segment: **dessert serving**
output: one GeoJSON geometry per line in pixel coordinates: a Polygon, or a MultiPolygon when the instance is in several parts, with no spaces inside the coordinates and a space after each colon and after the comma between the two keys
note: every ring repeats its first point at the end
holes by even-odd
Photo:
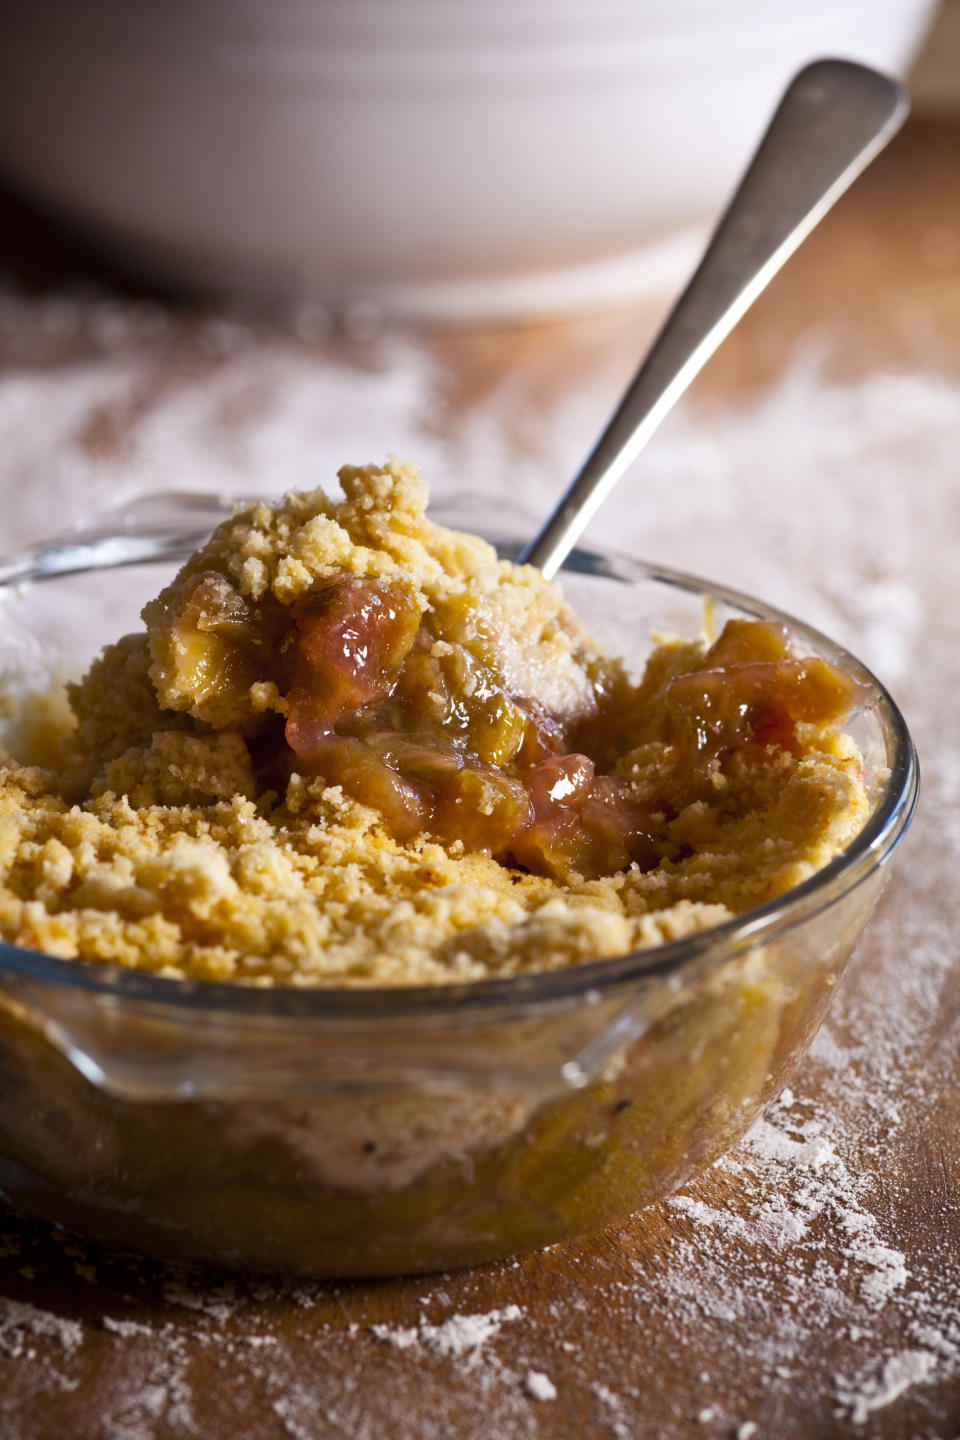
{"type": "Polygon", "coordinates": [[[653,650],[641,679],[597,648],[554,587],[532,569],[500,560],[485,541],[435,525],[425,514],[425,487],[414,471],[394,465],[342,471],[346,500],[336,505],[319,492],[245,510],[224,524],[143,613],[147,628],[108,647],[69,694],[61,733],[44,732],[46,767],[7,767],[1,793],[6,830],[0,885],[0,927],[6,939],[53,954],[134,966],[183,977],[304,985],[437,984],[564,966],[684,935],[771,899],[822,865],[858,831],[866,813],[861,756],[839,729],[861,688],[824,659],[794,656],[780,626],[732,619],[714,640],[666,638],[653,650]]]}
{"type": "Polygon", "coordinates": [[[341,470],[342,502],[317,491],[238,510],[146,603],[142,627],[111,642],[63,692],[13,696],[0,790],[0,1182],[33,1209],[89,1234],[172,1257],[314,1273],[380,1273],[472,1263],[594,1226],[665,1192],[728,1145],[780,1086],[811,1035],[875,896],[880,866],[908,820],[915,781],[909,744],[894,708],[850,657],[799,648],[783,620],[729,603],[709,634],[663,633],[651,643],[635,577],[600,568],[585,583],[586,615],[535,569],[502,560],[488,543],[428,519],[425,486],[413,468],[393,463],[341,470]],[[618,659],[594,626],[605,618],[630,636],[633,653],[618,659]]]}

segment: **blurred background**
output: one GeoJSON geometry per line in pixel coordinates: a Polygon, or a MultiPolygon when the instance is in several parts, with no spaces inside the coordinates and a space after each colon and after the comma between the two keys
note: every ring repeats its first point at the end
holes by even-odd
{"type": "MultiPolygon", "coordinates": [[[[902,76],[916,58],[937,12],[936,0],[807,0],[801,5],[765,5],[753,0],[489,0],[483,7],[446,0],[272,0],[179,0],[131,5],[119,0],[33,0],[29,7],[6,2],[12,13],[0,59],[0,169],[17,188],[75,226],[124,268],[192,291],[322,301],[339,315],[357,305],[390,317],[465,323],[570,311],[647,293],[683,275],[790,76],[811,58],[838,54],[902,76]]],[[[938,35],[917,78],[921,103],[950,103],[957,76],[938,35]]]]}
{"type": "Polygon", "coordinates": [[[101,510],[158,491],[267,492],[334,481],[338,464],[398,453],[422,464],[438,497],[479,528],[508,513],[515,529],[531,532],[587,452],[686,276],[789,77],[810,59],[830,53],[861,59],[908,79],[915,110],[905,130],[832,212],[725,345],[593,526],[593,535],[763,593],[842,633],[850,618],[830,596],[844,563],[823,574],[831,548],[795,509],[816,477],[827,507],[842,493],[876,495],[884,474],[895,497],[906,447],[939,464],[940,420],[952,435],[960,336],[960,0],[812,0],[784,7],[743,0],[492,0],[481,6],[444,0],[141,0],[0,0],[4,42],[0,50],[0,479],[7,544],[95,521],[101,510]],[[782,566],[782,539],[810,552],[804,565],[782,566]]]}
{"type": "Polygon", "coordinates": [[[935,471],[953,435],[960,340],[960,0],[813,0],[785,7],[740,0],[489,0],[482,6],[445,0],[141,0],[0,0],[0,435],[6,545],[95,521],[102,510],[161,490],[276,494],[291,486],[334,485],[338,465],[397,453],[422,464],[436,495],[465,523],[489,528],[492,516],[530,534],[589,449],[686,276],[789,77],[808,60],[828,53],[858,58],[908,78],[915,110],[905,130],[831,213],[722,348],[592,527],[591,535],[762,593],[851,641],[863,585],[840,603],[835,594],[861,537],[833,524],[837,553],[798,498],[821,492],[822,506],[896,504],[907,450],[935,471]],[[803,563],[782,565],[784,542],[803,563]]]}
{"type": "MultiPolygon", "coordinates": [[[[0,0],[0,549],[95,524],[113,507],[171,491],[248,495],[335,484],[338,465],[398,455],[421,464],[443,513],[485,531],[530,536],[588,452],[684,279],[788,77],[825,53],[862,59],[907,77],[915,109],[903,131],[826,218],[716,355],[592,524],[587,538],[757,594],[832,634],[874,667],[906,713],[921,754],[926,799],[878,923],[795,1087],[870,1200],[896,1271],[881,1315],[827,1258],[845,1254],[837,1222],[809,1254],[784,1235],[761,1278],[769,1304],[730,1309],[751,1263],[735,1242],[745,1205],[761,1210],[777,1188],[696,1192],[730,1210],[715,1287],[701,1306],[707,1241],[664,1210],[654,1245],[650,1219],[578,1251],[578,1354],[564,1358],[563,1405],[526,1408],[512,1435],[553,1440],[563,1411],[600,1416],[592,1435],[731,1435],[703,1404],[724,1395],[729,1416],[756,1415],[747,1434],[850,1438],[867,1432],[836,1409],[836,1374],[863,1374],[871,1438],[956,1437],[960,1421],[960,1238],[955,1235],[960,1154],[950,1105],[960,1067],[956,838],[960,836],[960,595],[954,551],[960,530],[960,0],[483,0],[0,0]],[[682,1320],[631,1315],[630,1346],[610,1351],[607,1331],[624,1293],[658,1272],[690,1286],[682,1320]],[[918,1329],[925,1277],[937,1286],[937,1345],[918,1329]],[[610,1360],[636,1348],[636,1373],[621,1373],[610,1360]],[[622,1407],[598,1411],[601,1391],[622,1407]]],[[[31,1440],[70,1434],[160,1440],[186,1433],[171,1410],[130,1411],[131,1352],[96,1317],[115,1304],[53,1253],[38,1292],[17,1254],[22,1224],[6,1214],[0,1294],[66,1314],[83,1343],[75,1380],[35,1362],[27,1393],[21,1351],[0,1348],[3,1422],[31,1440]]],[[[197,1434],[226,1436],[242,1411],[257,1438],[441,1434],[456,1440],[490,1434],[484,1395],[466,1369],[452,1374],[445,1417],[397,1415],[376,1351],[359,1387],[333,1364],[321,1369],[323,1404],[285,1389],[279,1411],[244,1363],[215,1369],[188,1327],[179,1339],[197,1434]]],[[[472,1312],[494,1293],[522,1299],[544,1337],[552,1329],[550,1256],[446,1280],[453,1306],[472,1312]]],[[[275,1339],[278,1360],[305,1314],[281,1294],[236,1323],[238,1345],[275,1339]]],[[[346,1314],[335,1290],[325,1324],[346,1314]]],[[[387,1288],[377,1315],[396,1318],[387,1288]]]]}

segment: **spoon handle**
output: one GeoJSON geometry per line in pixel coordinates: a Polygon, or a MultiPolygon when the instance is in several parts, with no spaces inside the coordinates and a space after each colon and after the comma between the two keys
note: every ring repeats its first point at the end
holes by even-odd
{"type": "Polygon", "coordinates": [[[695,376],[795,249],[901,126],[909,110],[909,99],[896,81],[858,64],[826,59],[807,66],[791,82],[698,267],[677,302],[598,443],[537,537],[523,550],[520,560],[538,565],[548,577],[554,575],[605,498],[695,376]]]}

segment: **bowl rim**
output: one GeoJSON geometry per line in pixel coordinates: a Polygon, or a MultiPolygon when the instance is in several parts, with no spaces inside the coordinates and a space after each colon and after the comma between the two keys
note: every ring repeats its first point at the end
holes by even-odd
{"type": "MultiPolygon", "coordinates": [[[[279,1019],[368,1023],[379,1021],[473,1024],[490,1020],[497,1011],[563,1009],[608,998],[641,980],[677,981],[706,956],[718,967],[758,943],[769,943],[837,903],[888,862],[913,817],[919,789],[919,762],[904,716],[883,683],[844,646],[786,612],[732,587],[619,553],[577,547],[559,573],[606,578],[624,583],[653,582],[729,607],[753,618],[786,624],[791,635],[841,667],[869,689],[888,751],[889,771],[868,821],[849,843],[821,869],[773,899],[707,929],[676,940],[558,969],[446,985],[358,987],[257,986],[252,984],[184,979],[91,961],[55,957],[0,940],[0,983],[9,976],[160,1010],[252,1020],[279,1019]]],[[[65,561],[61,547],[38,546],[18,554],[15,573],[0,573],[0,594],[71,575],[186,558],[198,543],[197,529],[174,532],[160,530],[132,540],[128,532],[87,548],[81,541],[65,561]]],[[[504,558],[516,558],[520,545],[493,539],[504,558]]]]}

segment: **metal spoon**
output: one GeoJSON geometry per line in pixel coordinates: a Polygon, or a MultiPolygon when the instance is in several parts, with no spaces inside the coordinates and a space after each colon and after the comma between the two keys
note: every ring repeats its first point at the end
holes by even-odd
{"type": "Polygon", "coordinates": [[[909,112],[909,97],[895,81],[862,65],[826,59],[807,66],[792,80],[698,267],[674,307],[598,443],[538,535],[519,556],[552,578],[600,506],[695,376],[793,252],[846,189],[897,132],[909,112]]]}

